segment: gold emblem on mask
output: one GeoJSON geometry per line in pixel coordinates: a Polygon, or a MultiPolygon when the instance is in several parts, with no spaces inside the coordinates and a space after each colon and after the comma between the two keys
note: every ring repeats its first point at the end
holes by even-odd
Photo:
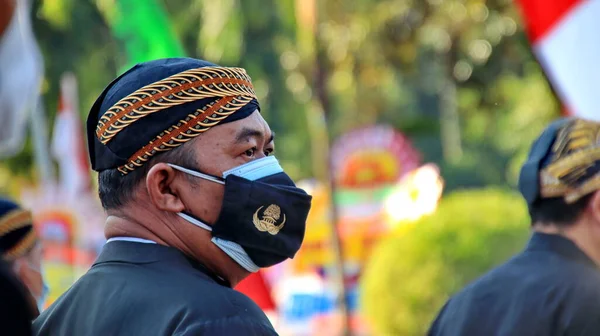
{"type": "Polygon", "coordinates": [[[259,231],[263,232],[267,232],[272,235],[278,234],[285,224],[286,218],[285,214],[283,214],[283,220],[280,225],[276,225],[276,223],[281,217],[281,210],[279,206],[272,204],[265,209],[262,215],[262,219],[259,219],[259,213],[264,206],[258,208],[253,217],[253,222],[255,226],[259,231]]]}

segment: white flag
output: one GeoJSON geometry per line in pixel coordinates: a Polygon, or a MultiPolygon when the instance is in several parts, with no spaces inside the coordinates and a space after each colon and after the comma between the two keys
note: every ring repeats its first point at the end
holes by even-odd
{"type": "Polygon", "coordinates": [[[35,108],[38,100],[43,72],[43,61],[32,30],[30,15],[31,6],[28,0],[18,0],[16,7],[10,22],[0,38],[0,156],[10,156],[21,150],[24,142],[27,117],[31,109],[35,108]]]}

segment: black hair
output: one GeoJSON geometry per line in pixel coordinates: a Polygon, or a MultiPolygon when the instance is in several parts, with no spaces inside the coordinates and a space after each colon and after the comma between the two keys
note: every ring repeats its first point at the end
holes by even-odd
{"type": "Polygon", "coordinates": [[[531,216],[532,224],[552,224],[561,227],[567,227],[573,224],[580,216],[589,203],[594,193],[591,193],[570,204],[566,203],[563,197],[539,199],[531,205],[529,211],[531,216]]]}
{"type": "Polygon", "coordinates": [[[140,167],[124,175],[115,168],[101,171],[98,175],[98,179],[99,197],[102,205],[105,210],[117,209],[125,205],[132,199],[135,189],[141,181],[143,181],[151,167],[158,163],[169,163],[192,169],[198,165],[194,155],[194,151],[191,147],[192,140],[174,149],[158,154],[140,167]]]}

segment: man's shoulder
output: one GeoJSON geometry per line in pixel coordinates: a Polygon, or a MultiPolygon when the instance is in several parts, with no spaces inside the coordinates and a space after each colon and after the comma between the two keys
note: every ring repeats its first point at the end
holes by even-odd
{"type": "Polygon", "coordinates": [[[187,313],[178,330],[186,330],[181,334],[238,335],[277,335],[266,315],[255,302],[242,293],[230,288],[211,283],[200,286],[191,293],[186,293],[186,299],[187,313]]]}
{"type": "Polygon", "coordinates": [[[429,335],[453,334],[436,332],[440,330],[446,331],[456,327],[462,332],[468,328],[482,324],[492,325],[497,321],[522,327],[536,320],[542,326],[547,318],[563,321],[576,319],[581,320],[580,324],[586,324],[589,318],[596,318],[590,311],[600,311],[600,271],[591,267],[559,258],[550,254],[539,254],[521,253],[476,279],[452,296],[441,309],[437,317],[433,322],[429,335]],[[523,320],[523,315],[528,318],[523,320]],[[512,312],[509,317],[508,312],[512,312]]]}
{"type": "Polygon", "coordinates": [[[455,295],[455,297],[463,296],[473,292],[477,292],[483,289],[487,291],[491,288],[489,287],[503,289],[505,284],[513,282],[521,276],[517,274],[521,273],[520,268],[524,268],[522,266],[524,257],[521,253],[511,258],[505,262],[493,268],[487,272],[474,279],[455,295]]]}
{"type": "Polygon", "coordinates": [[[208,284],[200,285],[191,292],[182,292],[182,293],[192,309],[202,311],[206,310],[211,311],[220,308],[233,311],[242,311],[252,315],[259,315],[266,318],[266,317],[260,308],[247,296],[233,289],[216,284],[208,284]]]}
{"type": "Polygon", "coordinates": [[[244,316],[236,315],[234,316],[226,316],[219,318],[208,320],[203,320],[191,319],[189,321],[182,321],[173,334],[174,335],[230,335],[253,336],[274,336],[278,335],[274,328],[268,320],[263,320],[251,318],[244,316]]]}
{"type": "MultiPolygon", "coordinates": [[[[149,283],[138,278],[138,287],[148,287],[140,292],[135,290],[136,298],[132,301],[142,303],[147,300],[141,296],[147,289],[156,293],[156,300],[175,307],[184,307],[189,315],[201,319],[209,320],[220,319],[225,316],[239,316],[264,321],[268,321],[267,317],[261,309],[248,297],[242,293],[231,288],[218,283],[208,278],[203,274],[199,274],[195,272],[181,273],[177,279],[167,277],[159,281],[149,283]],[[171,278],[171,286],[164,284],[166,279],[168,284],[171,278]]],[[[133,282],[130,286],[137,286],[133,282]]]]}
{"type": "Polygon", "coordinates": [[[174,335],[212,334],[217,335],[276,335],[270,322],[262,310],[248,297],[230,288],[206,281],[200,280],[193,284],[184,280],[176,284],[162,283],[162,287],[158,288],[152,279],[144,283],[136,281],[123,284],[122,291],[118,293],[105,286],[96,287],[97,292],[93,295],[82,288],[87,287],[95,281],[84,278],[61,297],[35,321],[33,326],[39,335],[69,335],[68,329],[79,328],[90,328],[94,330],[102,330],[111,324],[123,323],[124,316],[128,316],[127,324],[133,326],[144,326],[151,320],[157,331],[167,328],[174,328],[174,335]],[[85,322],[90,320],[86,311],[92,305],[96,307],[112,307],[96,315],[92,324],[85,322]],[[127,314],[132,310],[140,312],[132,317],[127,314]],[[160,310],[146,308],[160,306],[160,310]]]}
{"type": "Polygon", "coordinates": [[[102,318],[108,320],[119,320],[126,310],[139,309],[140,313],[136,318],[143,319],[155,319],[157,324],[162,320],[179,320],[176,324],[182,326],[221,320],[225,317],[240,317],[238,322],[255,321],[252,323],[271,325],[267,317],[253,301],[243,294],[215,282],[204,275],[191,270],[173,272],[157,275],[156,270],[137,266],[135,272],[125,265],[120,265],[118,271],[110,267],[94,268],[84,275],[47,310],[36,322],[37,327],[53,324],[63,324],[64,319],[79,320],[92,304],[96,310],[105,307],[112,307],[103,313],[102,318]],[[157,316],[158,311],[145,309],[150,306],[162,306],[167,313],[157,316]]]}
{"type": "Polygon", "coordinates": [[[162,290],[163,294],[161,296],[175,305],[185,307],[187,314],[200,320],[210,321],[221,320],[225,317],[237,316],[239,318],[238,322],[248,321],[249,320],[270,325],[269,320],[257,304],[244,294],[229,287],[225,286],[207,278],[204,275],[192,274],[180,275],[178,282],[168,288],[158,283],[150,285],[157,291],[162,290]]]}
{"type": "Polygon", "coordinates": [[[479,306],[488,306],[491,301],[495,307],[512,303],[516,300],[532,298],[534,294],[527,289],[534,288],[539,286],[538,279],[532,278],[529,274],[536,274],[535,277],[539,275],[532,269],[526,270],[530,262],[527,257],[522,254],[518,254],[500,265],[487,272],[475,279],[458,291],[454,293],[446,303],[440,312],[440,316],[448,313],[457,314],[468,314],[476,312],[480,314],[490,309],[483,309],[479,306]],[[528,292],[529,296],[514,296],[519,292],[528,292]]]}
{"type": "Polygon", "coordinates": [[[542,295],[551,293],[555,295],[559,292],[573,292],[594,297],[600,297],[600,270],[549,254],[520,253],[474,280],[453,296],[456,302],[466,298],[478,297],[482,295],[490,295],[507,298],[516,293],[530,293],[524,299],[533,297],[537,294],[542,295]]]}

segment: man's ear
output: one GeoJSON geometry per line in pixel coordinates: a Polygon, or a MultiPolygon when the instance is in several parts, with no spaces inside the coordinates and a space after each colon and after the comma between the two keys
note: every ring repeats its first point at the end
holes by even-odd
{"type": "Polygon", "coordinates": [[[599,223],[600,225],[600,191],[595,191],[592,195],[588,204],[587,209],[594,220],[594,222],[599,223]]]}
{"type": "Polygon", "coordinates": [[[172,167],[165,163],[158,163],[151,167],[146,176],[146,188],[151,201],[155,207],[161,210],[175,213],[184,211],[185,207],[181,199],[175,180],[177,173],[172,167]]]}

